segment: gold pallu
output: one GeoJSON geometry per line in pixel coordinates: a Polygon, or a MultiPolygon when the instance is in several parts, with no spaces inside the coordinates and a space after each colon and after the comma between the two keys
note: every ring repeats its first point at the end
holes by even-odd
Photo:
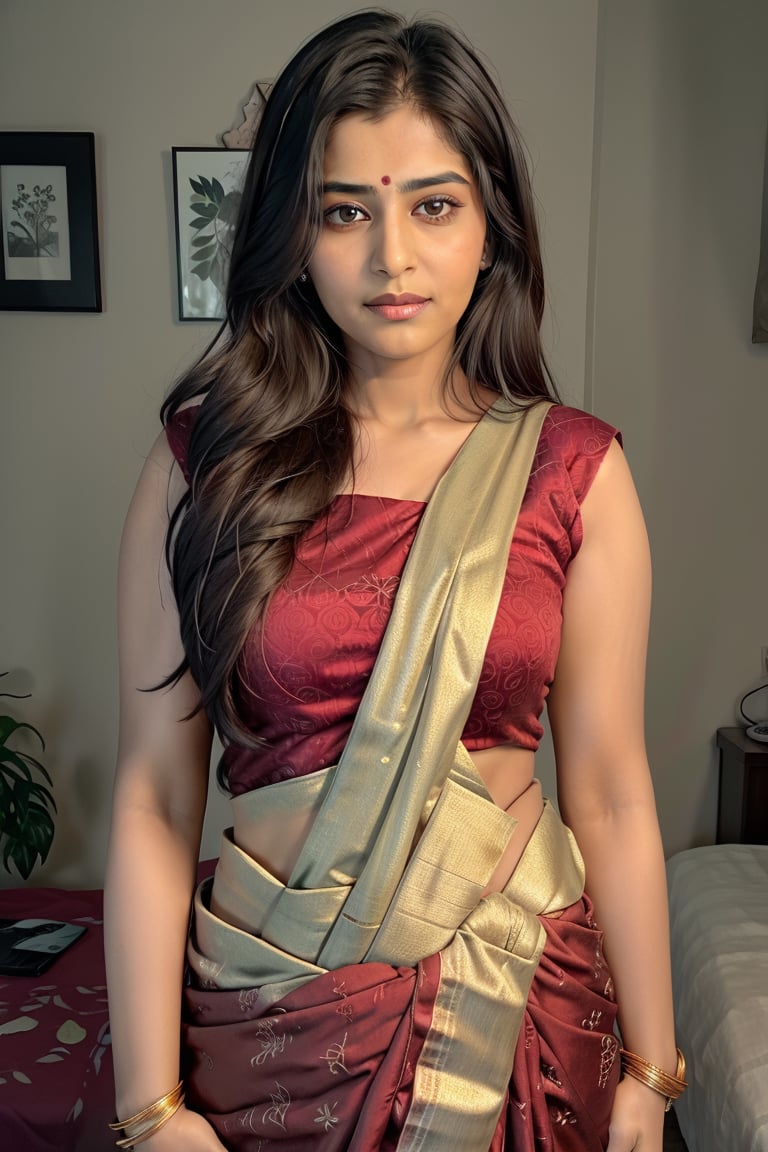
{"type": "Polygon", "coordinates": [[[503,583],[512,536],[547,405],[542,402],[520,414],[499,400],[471,433],[428,503],[408,558],[376,663],[339,764],[316,773],[261,788],[233,799],[233,827],[225,832],[216,875],[197,892],[187,960],[197,980],[207,988],[259,988],[260,1002],[273,1005],[301,984],[331,969],[371,961],[410,966],[440,951],[442,971],[431,1024],[417,1067],[411,1104],[398,1147],[404,1152],[488,1149],[504,1098],[528,991],[545,941],[538,916],[568,908],[583,892],[583,864],[571,835],[548,805],[507,886],[501,893],[482,894],[518,822],[495,805],[460,738],[473,699],[503,583]],[[259,862],[259,829],[304,814],[311,828],[286,885],[259,862]]]}

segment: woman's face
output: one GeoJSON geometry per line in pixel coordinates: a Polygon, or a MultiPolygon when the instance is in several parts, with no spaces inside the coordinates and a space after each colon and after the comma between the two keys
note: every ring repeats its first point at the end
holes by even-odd
{"type": "Polygon", "coordinates": [[[308,270],[322,304],[346,337],[346,350],[354,371],[377,376],[393,361],[421,360],[425,369],[440,370],[453,347],[457,325],[468,304],[483,260],[487,224],[478,188],[467,161],[444,142],[429,119],[409,105],[402,105],[375,122],[358,113],[341,119],[330,136],[324,160],[323,224],[308,270]]]}

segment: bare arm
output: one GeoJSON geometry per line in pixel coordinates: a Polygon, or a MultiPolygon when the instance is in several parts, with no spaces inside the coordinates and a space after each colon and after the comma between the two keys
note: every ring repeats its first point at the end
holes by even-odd
{"type": "MultiPolygon", "coordinates": [[[[200,696],[189,674],[172,689],[147,692],[179,664],[182,654],[177,613],[163,552],[169,507],[179,498],[182,481],[163,435],[155,444],[144,467],[128,513],[121,545],[119,576],[120,733],[105,894],[105,936],[118,1117],[126,1119],[171,1090],[179,1079],[180,1009],[185,943],[206,798],[211,739],[209,724],[203,713],[184,721],[200,696]]],[[[149,1150],[175,1147],[217,1149],[222,1147],[204,1121],[183,1111],[142,1146],[149,1150]]]]}
{"type": "MultiPolygon", "coordinates": [[[[630,474],[620,448],[612,445],[582,506],[584,541],[570,568],[565,595],[562,647],[549,707],[556,753],[559,803],[565,822],[572,828],[585,860],[587,890],[594,901],[598,923],[605,933],[605,951],[614,976],[623,1046],[672,1073],[676,1065],[674,1040],[664,859],[644,741],[644,688],[650,595],[650,564],[645,528],[630,474]]],[[[662,1152],[663,1097],[628,1078],[620,1084],[608,1152],[641,1149],[645,1152],[662,1152]]]]}

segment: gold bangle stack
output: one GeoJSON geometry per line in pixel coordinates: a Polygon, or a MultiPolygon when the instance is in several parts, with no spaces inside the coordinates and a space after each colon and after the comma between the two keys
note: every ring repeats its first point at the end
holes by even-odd
{"type": "Polygon", "coordinates": [[[679,1098],[688,1086],[685,1077],[686,1066],[683,1053],[678,1046],[677,1051],[677,1066],[674,1075],[665,1072],[661,1068],[622,1048],[620,1051],[622,1071],[657,1092],[666,1097],[665,1111],[669,1111],[673,1101],[679,1098]]]}
{"type": "Polygon", "coordinates": [[[122,1131],[124,1134],[122,1138],[115,1141],[117,1148],[130,1149],[146,1140],[157,1132],[178,1110],[184,1101],[183,1081],[180,1081],[172,1091],[129,1118],[109,1124],[111,1131],[122,1131]]]}

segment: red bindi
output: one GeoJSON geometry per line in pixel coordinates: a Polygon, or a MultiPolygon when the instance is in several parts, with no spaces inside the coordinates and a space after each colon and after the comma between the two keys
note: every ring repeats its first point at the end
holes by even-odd
{"type": "Polygon", "coordinates": [[[391,179],[389,175],[383,175],[381,178],[381,183],[386,186],[391,183],[391,179]]]}

